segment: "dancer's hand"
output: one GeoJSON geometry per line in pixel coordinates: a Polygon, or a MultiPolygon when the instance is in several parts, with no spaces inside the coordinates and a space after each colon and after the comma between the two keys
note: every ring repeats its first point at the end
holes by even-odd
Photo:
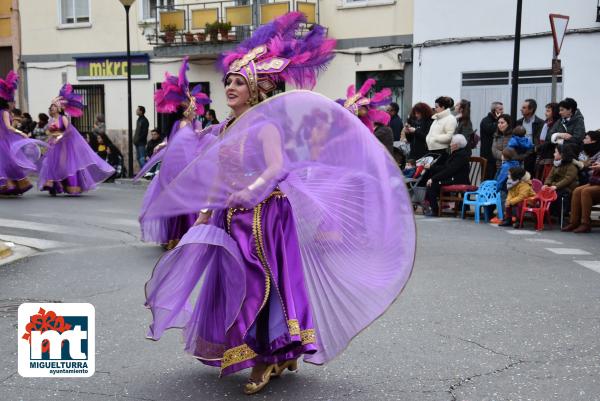
{"type": "Polygon", "coordinates": [[[210,211],[205,213],[201,212],[200,212],[198,217],[194,224],[194,226],[205,224],[209,222],[212,213],[210,211]]]}
{"type": "Polygon", "coordinates": [[[229,197],[227,201],[227,207],[246,207],[251,201],[253,197],[252,191],[247,188],[243,189],[243,190],[232,193],[229,197]]]}

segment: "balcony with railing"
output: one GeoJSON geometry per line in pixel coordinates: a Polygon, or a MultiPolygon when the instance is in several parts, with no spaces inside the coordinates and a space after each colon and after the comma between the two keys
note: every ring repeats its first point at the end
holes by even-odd
{"type": "Polygon", "coordinates": [[[208,1],[193,3],[186,3],[156,7],[156,16],[153,32],[145,37],[153,47],[156,56],[178,56],[189,54],[208,57],[217,55],[223,51],[232,48],[238,43],[251,36],[255,29],[279,16],[291,11],[299,11],[305,14],[307,18],[307,24],[302,29],[309,29],[314,24],[319,22],[319,0],[288,0],[284,1],[262,0],[232,0],[228,1],[208,1]]]}

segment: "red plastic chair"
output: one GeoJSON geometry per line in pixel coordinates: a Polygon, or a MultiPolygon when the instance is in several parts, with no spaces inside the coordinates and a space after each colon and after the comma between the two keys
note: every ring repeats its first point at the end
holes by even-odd
{"type": "Polygon", "coordinates": [[[537,179],[533,179],[532,182],[532,187],[533,189],[536,194],[539,193],[543,186],[543,182],[537,179]]]}
{"type": "Polygon", "coordinates": [[[556,191],[548,187],[547,187],[540,190],[535,197],[524,200],[521,207],[520,218],[520,227],[522,227],[525,213],[532,213],[536,219],[536,230],[540,231],[543,230],[544,224],[544,217],[546,217],[549,225],[551,226],[551,219],[549,211],[551,203],[557,199],[557,195],[556,191]]]}

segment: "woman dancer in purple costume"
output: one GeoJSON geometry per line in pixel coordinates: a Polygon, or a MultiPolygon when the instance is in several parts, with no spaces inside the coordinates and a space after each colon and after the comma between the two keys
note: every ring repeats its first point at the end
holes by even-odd
{"type": "Polygon", "coordinates": [[[65,84],[61,89],[58,97],[53,100],[49,108],[50,118],[48,128],[48,140],[49,148],[43,158],[38,185],[40,190],[49,192],[52,197],[59,193],[65,193],[69,195],[79,195],[85,192],[96,188],[97,183],[101,182],[115,173],[114,168],[104,161],[94,152],[74,126],[70,122],[67,116],[78,117],[83,114],[83,108],[82,97],[74,93],[71,84],[65,84]]]}
{"type": "MultiPolygon", "coordinates": [[[[149,185],[144,198],[139,220],[141,228],[143,241],[154,242],[162,245],[168,250],[174,248],[182,237],[194,223],[199,214],[189,213],[177,216],[169,216],[152,219],[143,218],[144,213],[168,184],[201,150],[211,140],[201,130],[201,126],[197,119],[198,113],[203,114],[205,105],[210,103],[208,96],[200,91],[202,86],[198,85],[190,91],[186,73],[189,68],[187,56],[183,61],[178,78],[167,73],[165,81],[161,85],[161,89],[156,91],[155,100],[157,111],[163,113],[181,113],[182,118],[175,122],[165,148],[160,154],[161,168],[158,174],[149,185]]],[[[158,162],[157,158],[152,158],[138,175],[139,178],[154,164],[158,162]]]]}
{"type": "Polygon", "coordinates": [[[323,28],[315,25],[304,37],[295,34],[305,19],[300,13],[290,13],[258,29],[253,37],[222,57],[219,64],[224,70],[227,102],[235,118],[222,127],[218,138],[173,179],[144,215],[149,219],[166,211],[172,215],[201,210],[197,221],[176,247],[161,258],[146,286],[146,306],[152,310],[153,321],[147,337],[158,340],[167,328],[184,328],[185,349],[207,365],[220,367],[221,376],[252,367],[244,392],[253,395],[286,370],[297,371],[297,359],[303,355],[306,362],[323,364],[341,353],[353,337],[384,313],[405,286],[412,269],[415,247],[415,230],[412,209],[400,171],[378,141],[361,122],[335,102],[309,91],[294,91],[266,99],[281,80],[299,87],[314,87],[317,74],[332,58],[335,41],[327,39],[323,28]],[[201,291],[196,298],[194,288],[201,282],[201,291]]]}
{"type": "Polygon", "coordinates": [[[0,79],[0,195],[21,195],[33,187],[27,176],[36,172],[38,168],[37,163],[41,155],[39,146],[46,146],[43,142],[31,139],[24,133],[12,126],[12,120],[10,112],[11,105],[14,101],[14,95],[18,86],[18,76],[14,71],[10,71],[5,79],[0,79]]]}

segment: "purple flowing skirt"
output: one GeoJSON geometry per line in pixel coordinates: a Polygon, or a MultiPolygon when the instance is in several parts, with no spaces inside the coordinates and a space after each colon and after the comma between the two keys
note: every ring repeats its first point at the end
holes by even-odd
{"type": "Polygon", "coordinates": [[[42,161],[38,185],[41,191],[53,191],[57,193],[66,193],[72,195],[78,195],[84,192],[95,189],[98,184],[113,175],[115,171],[113,167],[100,158],[90,147],[73,125],[71,124],[66,129],[61,139],[56,141],[53,137],[49,141],[49,148],[42,161]]]}
{"type": "Polygon", "coordinates": [[[34,173],[38,170],[38,161],[41,155],[39,146],[45,146],[45,143],[36,140],[24,138],[17,134],[8,130],[4,124],[0,115],[0,194],[5,195],[16,195],[23,194],[33,187],[27,176],[34,173]]]}
{"type": "Polygon", "coordinates": [[[157,341],[166,329],[176,327],[184,328],[185,349],[207,365],[220,367],[221,375],[227,375],[260,363],[271,364],[297,358],[304,354],[312,354],[318,351],[311,310],[304,279],[299,245],[291,205],[283,193],[276,191],[253,209],[229,209],[214,214],[211,225],[194,227],[184,237],[179,245],[159,261],[150,280],[146,285],[147,307],[151,308],[154,318],[148,336],[157,341]],[[195,301],[192,296],[192,291],[204,276],[201,291],[195,301]]]}
{"type": "Polygon", "coordinates": [[[144,174],[156,163],[161,162],[160,170],[151,182],[144,196],[140,216],[141,239],[145,242],[152,242],[164,245],[168,249],[174,248],[182,237],[196,221],[198,213],[191,213],[150,219],[142,217],[146,211],[174,177],[175,177],[207,146],[216,138],[210,129],[200,134],[189,126],[179,129],[179,121],[177,121],[172,129],[167,146],[159,151],[149,160],[138,174],[135,179],[139,179],[144,174]]]}

